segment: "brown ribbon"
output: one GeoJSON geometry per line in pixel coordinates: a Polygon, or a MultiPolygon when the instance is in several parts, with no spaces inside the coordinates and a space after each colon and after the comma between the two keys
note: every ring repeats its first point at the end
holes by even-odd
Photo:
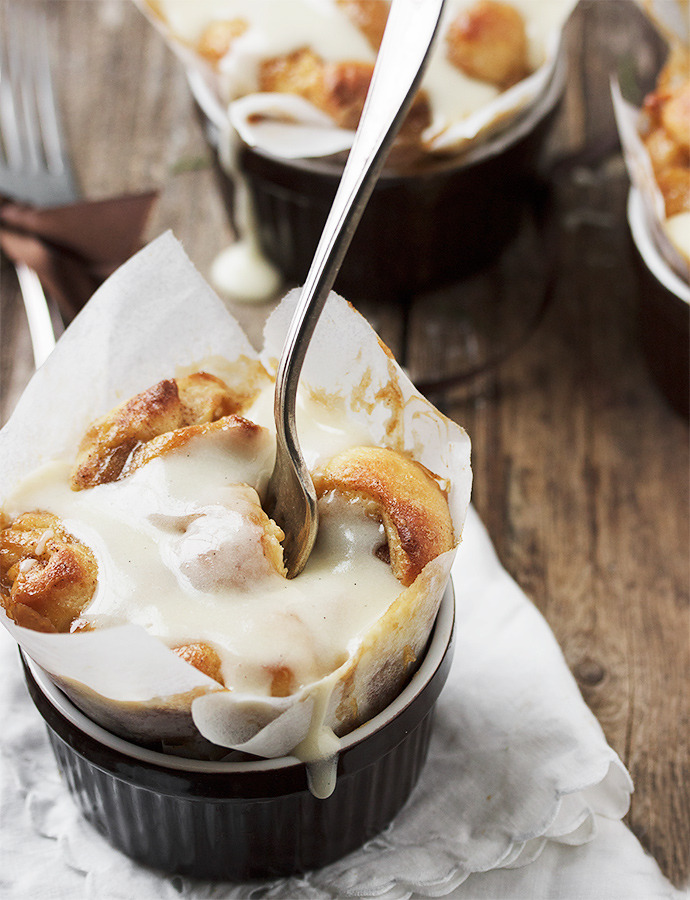
{"type": "Polygon", "coordinates": [[[157,193],[152,191],[136,195],[128,195],[94,201],[80,201],[69,205],[43,209],[0,198],[0,249],[12,262],[23,262],[37,272],[45,290],[57,304],[65,322],[70,321],[88,300],[99,285],[119,266],[141,247],[142,233],[157,193]]]}

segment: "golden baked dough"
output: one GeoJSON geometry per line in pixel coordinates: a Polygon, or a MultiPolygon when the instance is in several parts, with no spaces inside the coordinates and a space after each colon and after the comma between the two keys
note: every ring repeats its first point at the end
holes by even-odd
{"type": "Polygon", "coordinates": [[[165,380],[133,397],[98,420],[88,429],[81,443],[72,477],[72,487],[77,490],[116,480],[120,476],[132,453],[143,444],[160,435],[187,426],[212,422],[238,411],[240,405],[224,383],[214,376],[202,372],[181,378],[165,380]]]}
{"type": "Polygon", "coordinates": [[[54,515],[41,511],[23,513],[12,524],[0,531],[0,600],[8,615],[18,624],[41,632],[68,632],[75,620],[92,599],[97,583],[97,564],[91,550],[71,535],[54,515]]]}
{"type": "Polygon", "coordinates": [[[661,110],[661,122],[671,138],[679,147],[687,152],[690,151],[690,75],[684,83],[671,94],[661,110]]]}
{"type": "Polygon", "coordinates": [[[673,166],[659,170],[656,174],[657,183],[664,199],[665,209],[667,218],[686,211],[690,211],[690,167],[673,166]]]}
{"type": "Polygon", "coordinates": [[[343,9],[350,20],[366,37],[372,47],[377,51],[380,46],[388,17],[390,6],[389,0],[337,0],[338,5],[343,9]]]}
{"type": "Polygon", "coordinates": [[[657,127],[647,134],[644,141],[655,171],[661,171],[670,167],[682,167],[685,162],[687,155],[679,145],[663,127],[657,127]]]}
{"type": "Polygon", "coordinates": [[[450,25],[447,35],[447,55],[451,63],[470,77],[493,84],[500,88],[506,88],[524,78],[529,72],[527,38],[524,20],[518,10],[509,4],[495,0],[480,0],[474,5],[460,13],[450,25]]]}
{"type": "Polygon", "coordinates": [[[275,664],[267,667],[266,668],[271,678],[270,685],[270,696],[275,697],[286,697],[293,693],[298,686],[293,672],[290,667],[283,664],[275,664]]]}
{"type": "MultiPolygon", "coordinates": [[[[249,457],[259,452],[266,439],[265,429],[237,415],[223,413],[237,405],[224,383],[214,376],[202,372],[182,378],[163,381],[117,407],[89,428],[81,444],[77,465],[73,473],[72,486],[81,489],[126,477],[155,458],[187,447],[196,441],[222,438],[225,451],[249,457]]],[[[24,627],[46,632],[88,631],[91,626],[79,617],[93,597],[97,584],[97,563],[91,550],[71,535],[56,516],[47,512],[35,511],[22,514],[10,524],[4,516],[0,521],[0,601],[11,618],[24,627]]],[[[269,565],[281,576],[286,576],[281,543],[285,534],[262,510],[257,493],[247,486],[245,514],[261,531],[261,549],[269,565]]],[[[213,670],[211,652],[194,643],[191,650],[178,649],[179,654],[208,675],[213,670]]]]}
{"type": "Polygon", "coordinates": [[[189,664],[224,686],[224,682],[221,671],[221,660],[215,649],[205,642],[195,642],[177,646],[172,648],[175,653],[189,664]]]}
{"type": "Polygon", "coordinates": [[[429,472],[417,462],[390,449],[374,447],[358,447],[343,452],[332,459],[315,485],[320,496],[331,489],[371,504],[373,514],[380,517],[385,529],[392,571],[405,588],[412,584],[427,563],[454,546],[454,533],[447,500],[439,485],[429,472]]]}
{"type": "MultiPolygon", "coordinates": [[[[308,47],[291,53],[266,60],[260,65],[259,90],[265,92],[291,93],[301,96],[330,116],[340,128],[355,129],[359,121],[373,71],[373,64],[358,61],[326,62],[308,47]]],[[[430,123],[430,112],[427,98],[423,91],[416,96],[412,106],[401,128],[400,137],[404,140],[416,139],[430,123]]]]}
{"type": "Polygon", "coordinates": [[[643,141],[648,152],[657,183],[664,200],[666,217],[690,210],[690,54],[685,50],[675,48],[658,77],[656,89],[645,98],[643,108],[644,114],[643,141]]]}
{"type": "Polygon", "coordinates": [[[248,23],[240,17],[228,20],[217,20],[209,24],[202,33],[196,45],[197,51],[206,59],[213,64],[217,64],[229,51],[234,41],[245,33],[248,27],[248,23]]]}

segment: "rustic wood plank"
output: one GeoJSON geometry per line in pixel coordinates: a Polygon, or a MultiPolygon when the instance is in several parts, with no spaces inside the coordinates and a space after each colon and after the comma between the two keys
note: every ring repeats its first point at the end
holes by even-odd
{"type": "Polygon", "coordinates": [[[688,595],[688,427],[669,408],[649,376],[639,345],[635,318],[639,292],[625,220],[626,177],[618,156],[606,155],[608,99],[601,91],[608,71],[589,62],[607,56],[600,46],[613,31],[619,36],[608,49],[613,55],[623,53],[627,10],[623,4],[590,4],[574,29],[581,51],[561,124],[561,146],[594,146],[593,165],[576,168],[557,186],[560,274],[553,306],[527,351],[516,355],[497,371],[494,396],[451,407],[454,417],[466,424],[474,440],[475,502],[491,532],[503,562],[547,616],[585,698],[601,722],[608,739],[630,769],[636,788],[627,822],[676,884],[686,883],[689,873],[689,766],[687,677],[690,666],[688,595]]]}

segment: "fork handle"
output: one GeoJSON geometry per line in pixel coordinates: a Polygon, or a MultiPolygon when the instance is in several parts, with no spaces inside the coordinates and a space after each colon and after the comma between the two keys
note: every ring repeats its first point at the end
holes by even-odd
{"type": "Polygon", "coordinates": [[[34,358],[35,367],[38,369],[52,351],[56,343],[55,332],[47,300],[37,273],[23,263],[17,263],[15,267],[27,317],[34,358]]]}
{"type": "Polygon", "coordinates": [[[313,488],[296,438],[295,421],[297,385],[310,340],[327,297],[394,138],[408,111],[423,75],[438,26],[445,0],[393,0],[361,118],[341,179],[287,334],[277,374],[274,409],[278,441],[283,443],[294,458],[299,460],[312,496],[313,488]]]}

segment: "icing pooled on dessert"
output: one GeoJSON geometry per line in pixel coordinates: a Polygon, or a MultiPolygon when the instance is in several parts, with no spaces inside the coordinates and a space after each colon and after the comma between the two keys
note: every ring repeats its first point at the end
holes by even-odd
{"type": "MultiPolygon", "coordinates": [[[[163,381],[120,404],[86,429],[75,458],[49,461],[23,480],[5,502],[0,540],[0,601],[16,624],[41,632],[99,632],[118,625],[138,626],[210,679],[199,696],[189,698],[191,717],[201,736],[218,745],[264,756],[293,753],[309,764],[311,790],[324,797],[333,789],[338,739],[381,709],[401,689],[428,635],[448,568],[426,567],[456,544],[446,496],[429,471],[403,454],[372,445],[367,429],[351,420],[337,401],[301,390],[298,405],[299,438],[320,499],[317,541],[304,570],[295,579],[287,579],[280,544],[284,534],[260,505],[274,461],[273,386],[268,378],[252,399],[241,400],[219,378],[202,372],[163,381]]],[[[146,716],[146,705],[127,713],[146,716]]]]}
{"type": "MultiPolygon", "coordinates": [[[[138,624],[172,647],[199,641],[210,643],[220,656],[224,686],[269,695],[277,668],[288,674],[292,692],[336,669],[351,650],[351,643],[377,619],[402,589],[389,567],[375,552],[385,541],[381,524],[367,514],[365,506],[332,495],[321,498],[319,538],[305,570],[298,579],[288,580],[265,552],[267,518],[261,509],[259,496],[273,467],[273,440],[267,428],[259,448],[246,458],[230,453],[216,433],[157,456],[126,477],[79,491],[71,489],[71,462],[51,462],[26,480],[8,501],[4,510],[12,517],[28,509],[40,509],[56,515],[70,533],[94,552],[100,574],[95,595],[79,619],[81,627],[126,621],[138,624]]],[[[324,433],[331,448],[360,442],[361,434],[327,411],[319,422],[319,410],[305,431],[305,447],[312,464],[320,459],[319,433],[324,433]]],[[[265,410],[268,404],[263,398],[255,410],[265,410]]]]}

